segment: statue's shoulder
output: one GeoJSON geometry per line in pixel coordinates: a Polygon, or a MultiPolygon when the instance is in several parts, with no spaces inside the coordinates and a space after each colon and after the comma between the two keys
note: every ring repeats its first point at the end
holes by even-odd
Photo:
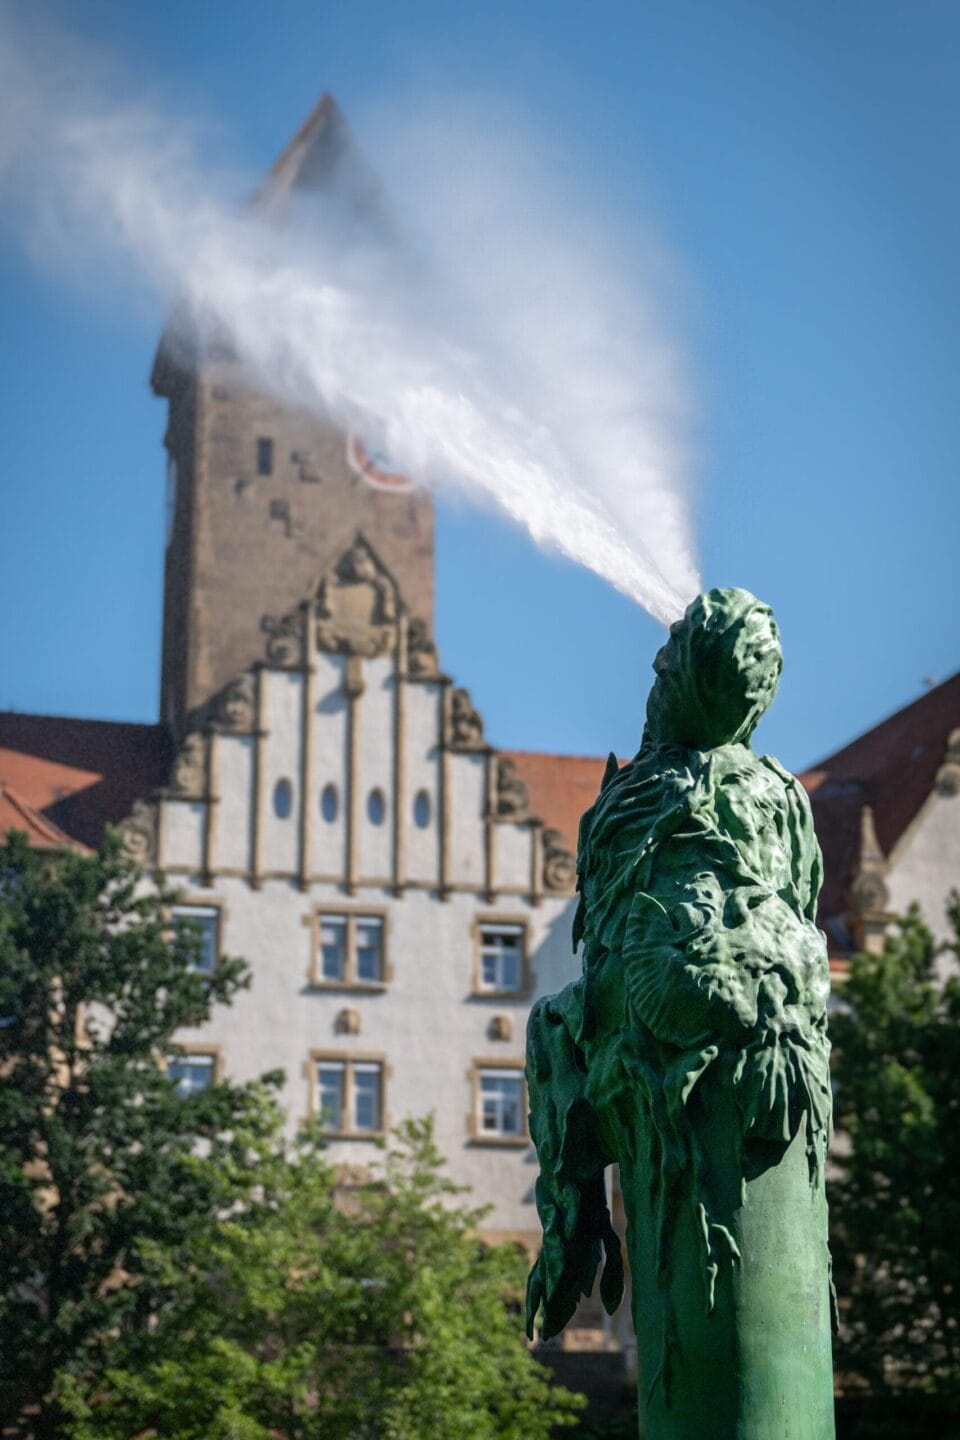
{"type": "Polygon", "coordinates": [[[764,755],[758,758],[765,769],[777,776],[800,808],[806,814],[811,814],[809,797],[804,787],[794,774],[788,770],[773,756],[764,755]]]}

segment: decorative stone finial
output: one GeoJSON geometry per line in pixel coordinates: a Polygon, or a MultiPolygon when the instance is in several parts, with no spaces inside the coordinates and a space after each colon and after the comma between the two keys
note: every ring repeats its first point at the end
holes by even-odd
{"type": "Polygon", "coordinates": [[[937,791],[945,798],[952,798],[960,794],[960,728],[954,730],[949,734],[944,760],[937,772],[936,781],[937,791]]]}

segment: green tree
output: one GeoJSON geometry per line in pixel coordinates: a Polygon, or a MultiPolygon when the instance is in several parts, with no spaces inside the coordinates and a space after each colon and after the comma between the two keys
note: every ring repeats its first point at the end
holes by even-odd
{"type": "Polygon", "coordinates": [[[225,958],[208,978],[196,972],[200,938],[189,934],[172,943],[169,907],[175,897],[164,885],[148,886],[112,836],[97,854],[62,853],[43,858],[15,834],[0,849],[0,1431],[45,1440],[62,1436],[65,1417],[56,1392],[66,1376],[83,1385],[101,1373],[125,1329],[146,1326],[162,1296],[149,1261],[151,1246],[180,1244],[224,1197],[221,1160],[229,1157],[266,1106],[258,1089],[218,1084],[190,1097],[181,1096],[162,1068],[177,1028],[205,1020],[214,1004],[227,1001],[247,979],[243,962],[225,958]],[[206,1164],[196,1163],[199,1141],[205,1146],[206,1164]]]}
{"type": "Polygon", "coordinates": [[[960,1389],[960,981],[955,974],[960,947],[960,899],[954,894],[948,908],[949,940],[939,945],[915,907],[891,930],[881,953],[855,956],[831,1028],[835,1049],[839,1176],[832,1186],[832,1243],[842,1322],[837,1354],[839,1371],[859,1376],[874,1389],[912,1385],[949,1396],[960,1389]]]}
{"type": "Polygon", "coordinates": [[[556,1424],[573,1424],[581,1399],[551,1384],[547,1371],[535,1362],[523,1342],[522,1302],[525,1260],[512,1246],[486,1247],[475,1234],[484,1212],[463,1206],[457,1187],[445,1179],[429,1122],[407,1122],[374,1170],[346,1184],[322,1155],[322,1136],[308,1128],[287,1156],[277,1135],[248,1158],[269,1201],[214,1219],[204,1233],[154,1252],[157,1286],[170,1292],[150,1334],[129,1336],[125,1359],[84,1395],[74,1387],[75,1440],[124,1440],[144,1433],[170,1440],[512,1440],[547,1440],[556,1424]]]}

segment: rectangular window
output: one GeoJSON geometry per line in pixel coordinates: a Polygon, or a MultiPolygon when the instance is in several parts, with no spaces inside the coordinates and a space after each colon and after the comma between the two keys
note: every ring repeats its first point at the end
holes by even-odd
{"type": "Polygon", "coordinates": [[[364,917],[356,916],[354,920],[356,970],[357,978],[366,982],[380,982],[382,978],[383,934],[383,923],[380,917],[364,917]]]}
{"type": "Polygon", "coordinates": [[[216,1056],[212,1054],[188,1054],[167,1057],[166,1066],[167,1077],[174,1083],[178,1093],[183,1097],[188,1097],[205,1089],[214,1081],[216,1070],[216,1056]]]}
{"type": "Polygon", "coordinates": [[[346,1064],[342,1062],[320,1062],[317,1068],[317,1102],[324,1129],[336,1132],[343,1130],[344,1100],[345,1096],[346,1064]]]}
{"type": "Polygon", "coordinates": [[[261,476],[270,476],[273,472],[273,439],[266,437],[258,437],[257,442],[257,474],[261,476]]]}
{"type": "Polygon", "coordinates": [[[517,1069],[484,1069],[479,1072],[477,1093],[478,1113],[477,1131],[480,1136],[493,1137],[522,1138],[525,1134],[525,1086],[522,1072],[517,1069]]]}
{"type": "Polygon", "coordinates": [[[522,923],[505,923],[481,921],[479,925],[479,959],[477,975],[477,987],[479,991],[502,994],[523,992],[524,982],[525,927],[522,923]]]}
{"type": "Polygon", "coordinates": [[[354,1064],[352,1068],[353,1090],[353,1129],[362,1132],[378,1132],[381,1128],[381,1067],[379,1063],[364,1062],[354,1064]]]}
{"type": "Polygon", "coordinates": [[[313,983],[362,987],[383,984],[386,978],[385,953],[385,929],[383,916],[319,912],[315,918],[315,953],[313,967],[313,983]]]}
{"type": "Polygon", "coordinates": [[[324,980],[332,982],[342,982],[346,980],[347,964],[347,918],[341,916],[321,915],[319,918],[321,973],[324,980]]]}
{"type": "Polygon", "coordinates": [[[377,1135],[383,1131],[383,1065],[381,1061],[321,1056],[316,1059],[316,1078],[315,1107],[321,1118],[323,1129],[329,1133],[345,1136],[377,1135]]]}
{"type": "Polygon", "coordinates": [[[219,954],[219,935],[220,913],[216,906],[173,906],[172,915],[174,934],[174,944],[177,952],[187,960],[191,968],[202,975],[213,975],[219,954]]]}

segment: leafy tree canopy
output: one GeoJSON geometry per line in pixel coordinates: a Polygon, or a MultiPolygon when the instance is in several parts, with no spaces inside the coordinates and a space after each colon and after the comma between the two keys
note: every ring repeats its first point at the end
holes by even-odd
{"type": "Polygon", "coordinates": [[[279,1075],[245,1087],[219,1082],[188,1096],[180,1093],[163,1069],[180,1028],[200,1024],[250,978],[243,962],[223,957],[211,975],[201,973],[201,937],[171,933],[172,891],[161,881],[148,884],[111,837],[98,854],[42,857],[15,835],[0,850],[0,1431],[29,1440],[126,1440],[151,1434],[169,1440],[367,1440],[546,1440],[555,1425],[573,1422],[581,1400],[554,1385],[526,1348],[520,1312],[526,1259],[510,1247],[487,1248],[475,1236],[485,1212],[467,1207],[443,1173],[429,1122],[409,1123],[373,1173],[345,1181],[326,1160],[319,1131],[309,1127],[289,1146],[273,1090],[279,1075]]]}
{"type": "Polygon", "coordinates": [[[199,936],[171,934],[170,906],[176,897],[164,884],[148,886],[112,836],[97,854],[40,855],[16,834],[0,850],[0,1426],[5,1434],[60,1437],[64,1417],[54,1392],[60,1376],[84,1382],[101,1371],[123,1327],[146,1326],[159,1296],[148,1258],[151,1245],[176,1245],[219,1203],[223,1190],[218,1162],[236,1148],[238,1128],[249,1127],[266,1103],[262,1089],[220,1083],[189,1097],[180,1095],[163,1070],[178,1028],[201,1022],[248,980],[242,961],[224,958],[210,977],[198,974],[199,936]],[[210,1163],[198,1167],[195,1151],[202,1140],[210,1163]]]}
{"type": "Polygon", "coordinates": [[[288,1155],[277,1132],[248,1156],[260,1187],[260,1202],[219,1218],[180,1246],[155,1249],[156,1284],[169,1292],[152,1333],[128,1339],[122,1359],[86,1397],[73,1388],[74,1440],[122,1440],[145,1433],[169,1440],[478,1440],[547,1440],[557,1424],[573,1424],[581,1400],[554,1385],[526,1349],[520,1312],[526,1259],[510,1246],[486,1247],[475,1236],[484,1211],[463,1206],[456,1186],[443,1177],[430,1121],[409,1121],[374,1170],[346,1186],[322,1154],[322,1136],[307,1128],[288,1155]]]}
{"type": "Polygon", "coordinates": [[[859,1376],[873,1388],[914,1385],[946,1395],[960,1393],[960,986],[956,963],[960,954],[960,897],[953,895],[948,910],[949,939],[939,945],[915,907],[893,927],[880,954],[860,954],[853,960],[831,1028],[835,1049],[839,1175],[832,1193],[832,1243],[843,1324],[838,1347],[839,1372],[859,1376]]]}

